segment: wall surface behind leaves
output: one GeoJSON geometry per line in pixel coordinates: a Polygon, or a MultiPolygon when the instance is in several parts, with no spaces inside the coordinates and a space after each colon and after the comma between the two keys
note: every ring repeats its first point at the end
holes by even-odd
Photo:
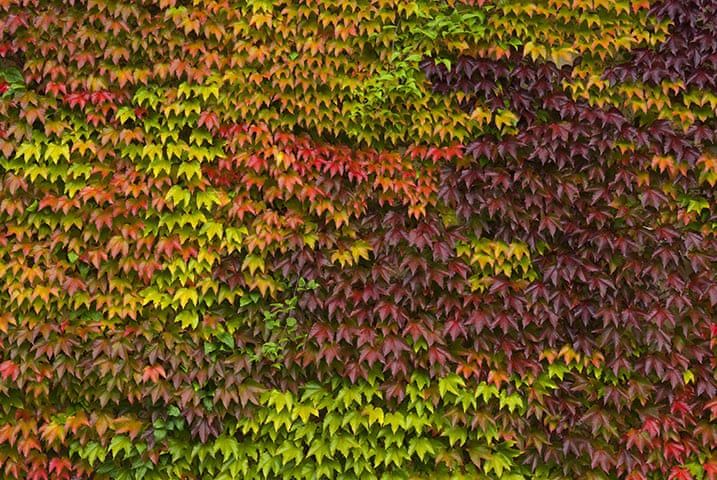
{"type": "Polygon", "coordinates": [[[360,479],[717,480],[717,204],[717,0],[69,0],[0,0],[0,479],[360,479]]]}

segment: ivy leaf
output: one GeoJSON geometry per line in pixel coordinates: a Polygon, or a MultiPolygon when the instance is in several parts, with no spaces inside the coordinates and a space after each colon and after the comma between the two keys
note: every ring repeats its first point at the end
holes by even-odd
{"type": "Polygon", "coordinates": [[[128,436],[121,435],[115,435],[112,439],[109,446],[109,450],[112,454],[113,458],[116,458],[119,451],[123,451],[124,457],[129,459],[133,448],[133,443],[128,436]]]}
{"type": "Polygon", "coordinates": [[[265,263],[264,258],[258,255],[248,255],[244,260],[242,264],[242,269],[244,270],[248,269],[250,274],[253,275],[258,270],[264,273],[265,271],[265,263]]]}
{"type": "Polygon", "coordinates": [[[196,310],[183,310],[176,315],[175,320],[180,323],[183,329],[189,328],[196,329],[199,323],[199,316],[196,310]]]}
{"type": "Polygon", "coordinates": [[[425,438],[412,438],[409,442],[409,447],[408,451],[410,455],[411,454],[416,453],[421,461],[424,461],[426,454],[432,455],[436,453],[432,443],[429,439],[425,438]]]}

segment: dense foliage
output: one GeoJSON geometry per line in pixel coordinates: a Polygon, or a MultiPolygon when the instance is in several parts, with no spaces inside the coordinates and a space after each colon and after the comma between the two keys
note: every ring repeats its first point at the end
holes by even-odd
{"type": "Polygon", "coordinates": [[[0,478],[81,479],[389,478],[716,480],[717,463],[717,0],[0,0],[0,478]]]}

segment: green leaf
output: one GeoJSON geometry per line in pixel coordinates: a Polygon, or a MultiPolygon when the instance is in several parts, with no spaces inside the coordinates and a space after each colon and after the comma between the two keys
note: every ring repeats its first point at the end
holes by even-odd
{"type": "Polygon", "coordinates": [[[56,164],[60,159],[64,158],[68,163],[70,160],[70,150],[69,145],[65,144],[48,144],[45,151],[44,156],[46,160],[56,164]]]}
{"type": "Polygon", "coordinates": [[[507,396],[505,392],[501,392],[499,397],[501,410],[507,406],[509,411],[512,413],[515,409],[521,409],[524,407],[524,403],[523,399],[519,394],[515,393],[508,395],[507,396]]]}
{"type": "Polygon", "coordinates": [[[199,302],[199,296],[197,290],[192,288],[180,288],[176,290],[172,301],[177,302],[183,308],[187,306],[187,304],[191,302],[195,306],[197,306],[199,302]]]}
{"type": "Polygon", "coordinates": [[[244,260],[242,264],[242,270],[248,269],[252,276],[258,270],[264,273],[265,271],[265,262],[264,258],[258,255],[248,255],[244,260]]]}
{"type": "Polygon", "coordinates": [[[445,397],[447,393],[451,393],[457,396],[459,396],[461,389],[465,387],[465,382],[459,375],[451,374],[439,380],[438,387],[440,396],[445,397]]]}
{"type": "Polygon", "coordinates": [[[430,439],[424,438],[412,438],[409,442],[409,447],[408,451],[410,455],[411,454],[416,453],[421,461],[424,461],[425,457],[427,453],[432,455],[436,453],[432,443],[430,439]]]}
{"type": "Polygon", "coordinates": [[[548,366],[548,378],[552,378],[556,376],[562,381],[563,381],[565,373],[570,371],[570,368],[565,364],[558,362],[556,362],[548,366]]]}
{"type": "Polygon", "coordinates": [[[268,392],[268,399],[267,406],[274,406],[277,412],[282,412],[285,408],[287,411],[291,411],[293,404],[293,396],[290,391],[285,392],[281,392],[276,390],[271,390],[273,391],[268,392]]]}
{"type": "Polygon", "coordinates": [[[212,449],[212,453],[221,452],[225,462],[232,458],[235,459],[239,458],[240,448],[239,442],[236,439],[223,435],[216,439],[213,445],[212,449]]]}
{"type": "Polygon", "coordinates": [[[498,397],[500,393],[498,389],[495,385],[490,385],[482,381],[476,388],[476,397],[481,396],[484,403],[488,403],[489,400],[494,397],[498,397]]]}
{"type": "Polygon", "coordinates": [[[189,191],[185,189],[178,185],[174,185],[169,189],[165,195],[165,200],[170,201],[173,206],[179,206],[183,204],[186,207],[190,205],[191,195],[189,191]]]}
{"type": "Polygon", "coordinates": [[[512,467],[513,463],[511,459],[503,453],[499,452],[495,452],[488,458],[487,458],[483,465],[483,469],[486,474],[493,472],[500,478],[503,476],[504,471],[508,470],[512,467]]]}
{"type": "Polygon", "coordinates": [[[183,328],[197,328],[199,321],[199,316],[197,312],[193,310],[183,310],[175,317],[175,321],[179,322],[183,328]]]}
{"type": "Polygon", "coordinates": [[[118,108],[115,114],[115,118],[119,121],[120,124],[123,124],[127,122],[127,120],[136,120],[136,116],[133,109],[124,105],[123,107],[118,108]]]}
{"type": "Polygon", "coordinates": [[[33,159],[39,160],[40,158],[41,147],[37,144],[33,143],[23,143],[15,150],[15,157],[22,157],[25,163],[27,163],[33,159]]]}
{"type": "Polygon", "coordinates": [[[201,165],[197,160],[192,162],[187,162],[183,163],[179,166],[177,175],[180,177],[184,175],[190,181],[194,176],[198,179],[202,179],[201,169],[201,165]]]}
{"type": "Polygon", "coordinates": [[[687,210],[689,212],[694,212],[700,214],[704,210],[709,210],[710,206],[708,201],[704,199],[691,199],[688,201],[687,210]]]}
{"type": "Polygon", "coordinates": [[[227,332],[222,332],[216,335],[216,336],[222,343],[228,347],[228,348],[233,349],[235,346],[234,336],[227,332]]]}
{"type": "Polygon", "coordinates": [[[383,427],[384,421],[384,414],[383,410],[379,407],[368,405],[362,411],[363,415],[368,416],[368,422],[370,427],[375,423],[377,423],[383,427]]]}

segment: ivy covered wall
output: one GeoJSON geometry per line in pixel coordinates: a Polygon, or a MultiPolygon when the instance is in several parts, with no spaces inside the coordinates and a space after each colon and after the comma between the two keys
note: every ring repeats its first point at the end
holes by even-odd
{"type": "Polygon", "coordinates": [[[359,479],[716,480],[717,474],[717,0],[0,0],[0,479],[359,479]]]}

